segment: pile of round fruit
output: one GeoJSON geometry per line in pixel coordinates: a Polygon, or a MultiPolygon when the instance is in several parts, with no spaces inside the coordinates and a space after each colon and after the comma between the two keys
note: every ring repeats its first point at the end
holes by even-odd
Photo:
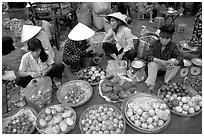
{"type": "Polygon", "coordinates": [[[121,101],[133,94],[136,93],[136,84],[133,83],[131,79],[121,76],[117,76],[109,75],[111,76],[106,76],[106,78],[105,79],[100,81],[99,86],[99,91],[100,95],[108,101],[114,102],[121,101]]]}
{"type": "Polygon", "coordinates": [[[67,88],[68,90],[66,93],[64,98],[65,102],[69,103],[70,102],[73,104],[79,103],[82,99],[83,101],[84,95],[84,90],[80,88],[82,87],[75,85],[71,86],[73,87],[67,88]]]}
{"type": "Polygon", "coordinates": [[[155,98],[152,96],[148,95],[144,95],[136,94],[135,96],[131,97],[130,101],[129,99],[125,106],[125,115],[127,119],[130,126],[139,131],[145,133],[155,133],[163,130],[168,124],[170,120],[170,110],[169,110],[167,105],[161,100],[156,97],[155,98]]]}
{"type": "Polygon", "coordinates": [[[198,93],[198,94],[202,96],[202,76],[198,75],[200,76],[195,76],[187,77],[184,79],[184,83],[185,85],[193,87],[198,93]]]}
{"type": "Polygon", "coordinates": [[[77,77],[79,80],[83,80],[87,81],[92,85],[96,85],[98,84],[100,80],[105,78],[105,72],[101,69],[103,68],[92,66],[90,67],[88,67],[81,70],[77,73],[77,77]]]}
{"type": "Polygon", "coordinates": [[[196,91],[191,88],[186,86],[183,84],[173,82],[175,83],[163,85],[159,90],[158,92],[158,96],[166,102],[173,113],[180,115],[187,116],[194,116],[198,114],[201,111],[202,107],[202,96],[199,95],[196,91]]]}
{"type": "Polygon", "coordinates": [[[12,117],[8,117],[6,120],[6,118],[2,120],[3,124],[3,134],[28,134],[33,132],[35,128],[36,121],[36,117],[31,111],[23,109],[23,110],[20,111],[13,116],[12,117]]]}
{"type": "Polygon", "coordinates": [[[89,83],[81,80],[73,80],[64,84],[58,89],[57,93],[57,97],[60,103],[61,103],[68,107],[74,107],[79,106],[83,104],[91,98],[93,90],[89,83]]]}
{"type": "Polygon", "coordinates": [[[51,134],[59,134],[66,133],[74,128],[76,123],[76,114],[74,110],[72,108],[64,107],[63,106],[59,104],[60,105],[56,105],[50,106],[46,108],[40,112],[37,119],[37,123],[36,127],[40,133],[51,134]]]}
{"type": "Polygon", "coordinates": [[[80,119],[80,129],[83,134],[120,134],[124,133],[126,127],[126,123],[124,118],[122,112],[113,106],[109,105],[99,104],[101,105],[95,105],[91,107],[84,111],[80,119]]]}

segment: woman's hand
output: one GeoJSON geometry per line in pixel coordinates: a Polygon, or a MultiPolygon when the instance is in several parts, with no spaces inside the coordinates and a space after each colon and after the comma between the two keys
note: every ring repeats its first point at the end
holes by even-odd
{"type": "Polygon", "coordinates": [[[118,55],[118,60],[122,60],[122,59],[124,55],[124,53],[122,53],[118,55]]]}
{"type": "Polygon", "coordinates": [[[177,60],[173,58],[170,59],[166,61],[168,62],[168,63],[176,65],[178,64],[178,60],[177,60]]]}
{"type": "Polygon", "coordinates": [[[164,66],[168,65],[167,64],[167,61],[165,60],[160,60],[159,62],[164,66]]]}
{"type": "Polygon", "coordinates": [[[34,78],[40,77],[41,75],[41,73],[37,72],[30,72],[30,75],[34,78]]]}

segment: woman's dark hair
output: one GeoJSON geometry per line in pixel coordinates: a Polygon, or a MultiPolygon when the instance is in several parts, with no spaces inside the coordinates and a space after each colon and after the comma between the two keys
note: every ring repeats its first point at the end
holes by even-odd
{"type": "Polygon", "coordinates": [[[28,43],[28,50],[32,51],[36,51],[37,49],[41,49],[40,56],[41,61],[43,62],[47,61],[48,57],[48,53],[47,55],[44,49],[40,40],[36,38],[33,38],[29,40],[28,43]]]}
{"type": "Polygon", "coordinates": [[[5,55],[9,54],[11,51],[15,50],[15,48],[13,44],[13,39],[9,36],[5,36],[3,37],[2,38],[2,54],[5,55]]]}
{"type": "Polygon", "coordinates": [[[171,38],[172,37],[174,32],[175,32],[175,25],[171,24],[165,24],[167,25],[163,25],[160,29],[161,33],[160,31],[160,36],[166,37],[167,38],[171,38]]]}

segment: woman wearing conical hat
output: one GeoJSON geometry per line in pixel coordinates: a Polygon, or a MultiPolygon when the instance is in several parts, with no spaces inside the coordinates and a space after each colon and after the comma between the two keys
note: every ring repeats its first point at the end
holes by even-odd
{"type": "Polygon", "coordinates": [[[114,13],[107,15],[107,18],[112,26],[112,28],[108,30],[108,31],[103,41],[103,48],[105,52],[106,56],[108,56],[116,60],[120,60],[125,58],[126,59],[130,59],[128,60],[133,61],[137,54],[136,54],[133,43],[133,35],[130,28],[128,28],[126,20],[127,16],[120,13],[121,12],[118,12],[114,13]]]}
{"type": "Polygon", "coordinates": [[[92,37],[95,33],[92,29],[83,24],[79,22],[71,31],[68,35],[68,39],[65,44],[63,55],[63,62],[67,65],[69,65],[70,69],[72,73],[72,74],[76,74],[77,72],[83,68],[83,58],[86,54],[86,50],[88,47],[87,40],[92,37]]]}
{"type": "Polygon", "coordinates": [[[31,38],[38,38],[41,42],[43,47],[48,55],[50,55],[54,60],[55,54],[51,45],[48,35],[47,36],[46,32],[43,31],[42,27],[38,26],[28,25],[23,25],[21,37],[21,42],[26,44],[31,38]]]}

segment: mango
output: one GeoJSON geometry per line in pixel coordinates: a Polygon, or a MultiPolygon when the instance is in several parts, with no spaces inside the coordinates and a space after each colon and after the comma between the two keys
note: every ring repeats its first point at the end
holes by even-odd
{"type": "Polygon", "coordinates": [[[61,121],[59,125],[62,132],[65,132],[68,128],[68,126],[65,120],[61,121]]]}

